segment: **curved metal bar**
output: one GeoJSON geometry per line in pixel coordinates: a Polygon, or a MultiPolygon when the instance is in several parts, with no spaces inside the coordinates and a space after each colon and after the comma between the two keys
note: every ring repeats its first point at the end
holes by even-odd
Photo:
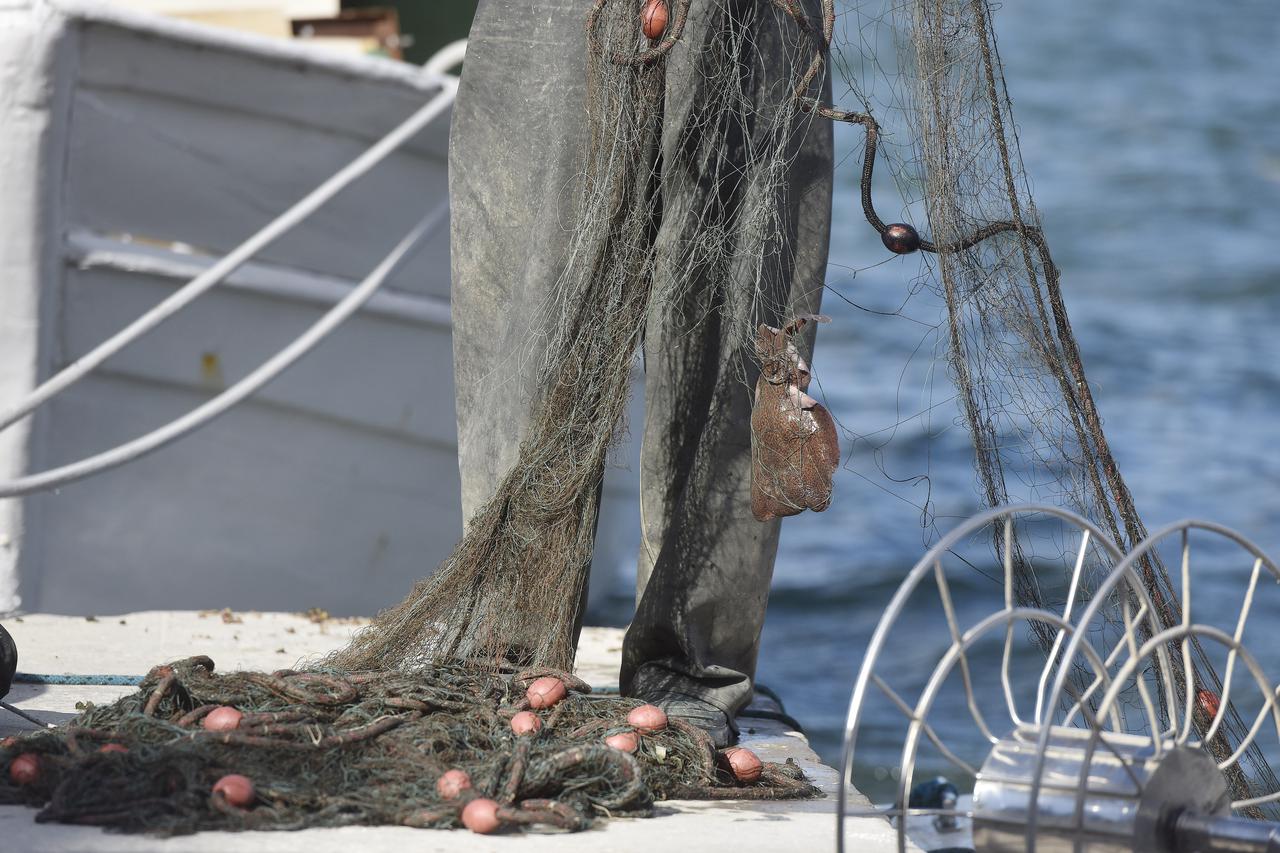
{"type": "Polygon", "coordinates": [[[1244,800],[1232,801],[1232,810],[1239,810],[1280,800],[1280,791],[1274,793],[1244,800]]]}
{"type": "MultiPolygon", "coordinates": [[[[995,735],[987,725],[974,694],[971,674],[966,656],[962,652],[959,661],[967,706],[976,725],[987,740],[993,745],[999,742],[999,737],[995,735]]],[[[935,562],[934,569],[935,581],[941,598],[948,629],[954,645],[961,642],[961,634],[941,560],[935,562]]]]}
{"type": "Polygon", "coordinates": [[[1002,506],[985,511],[969,519],[942,537],[912,568],[887,606],[871,638],[851,696],[844,731],[840,774],[838,778],[836,815],[837,851],[844,852],[844,810],[852,783],[852,771],[863,702],[880,654],[885,646],[891,628],[920,582],[936,562],[961,540],[1007,514],[1044,515],[1060,519],[1080,529],[1087,530],[1109,556],[1120,561],[1124,555],[1107,534],[1089,520],[1073,512],[1056,506],[1032,504],[1021,506],[1002,506]]]}
{"type": "Polygon", "coordinates": [[[445,75],[450,69],[462,64],[465,60],[468,43],[468,39],[460,39],[447,44],[435,52],[423,65],[423,70],[425,74],[445,75]]]}
{"type": "MultiPolygon", "coordinates": [[[[1084,632],[1076,632],[1075,627],[1061,618],[1058,614],[1035,608],[1014,608],[993,613],[966,631],[961,641],[952,645],[938,662],[917,703],[903,746],[897,808],[904,808],[911,785],[921,722],[926,719],[941,687],[957,661],[963,661],[965,650],[992,629],[1019,621],[1039,621],[1047,623],[1074,636],[1083,636],[1084,632]]],[[[1087,642],[1080,646],[1086,658],[1097,670],[1105,675],[1101,657],[1087,642]]],[[[900,853],[906,853],[905,826],[900,824],[898,834],[900,853]]],[[[1113,726],[1118,729],[1120,725],[1118,710],[1111,708],[1113,726]]],[[[1114,681],[1108,693],[1115,689],[1114,681]]],[[[1099,716],[1105,715],[1100,708],[1099,716]]]]}
{"type": "MultiPolygon", "coordinates": [[[[1280,569],[1261,548],[1238,532],[1223,525],[1192,519],[1188,519],[1167,525],[1149,536],[1125,556],[1094,593],[1094,597],[1081,617],[1080,624],[1089,624],[1097,615],[1107,597],[1126,575],[1134,575],[1134,566],[1167,537],[1184,529],[1199,529],[1222,536],[1242,547],[1269,569],[1275,579],[1280,580],[1280,569]]],[[[1040,790],[1040,777],[1044,768],[1044,751],[1047,746],[1049,731],[1045,726],[1038,737],[1039,754],[1029,796],[1029,815],[1025,838],[1031,850],[1034,846],[1034,836],[1037,823],[1036,812],[1040,790]]],[[[1065,665],[1059,669],[1050,694],[1050,704],[1056,704],[1064,692],[1068,669],[1065,665]]],[[[1081,639],[1078,633],[1070,639],[1064,652],[1064,664],[1073,658],[1081,639]]],[[[1157,655],[1164,655],[1167,670],[1167,649],[1157,649],[1157,655]]],[[[1139,584],[1137,589],[1145,595],[1146,589],[1139,584]]],[[[1169,684],[1165,689],[1171,693],[1173,687],[1169,684]]],[[[1177,707],[1171,703],[1170,708],[1177,707]]]]}
{"type": "MultiPolygon", "coordinates": [[[[970,775],[977,776],[978,769],[954,753],[936,733],[932,726],[923,721],[923,731],[930,741],[947,759],[970,775]]],[[[908,721],[913,720],[913,712],[911,708],[879,675],[873,674],[872,678],[877,687],[891,700],[908,721]]]]}
{"type": "MultiPolygon", "coordinates": [[[[1063,620],[1069,621],[1075,598],[1078,592],[1079,582],[1088,548],[1090,533],[1087,529],[1081,533],[1081,542],[1069,584],[1068,592],[1063,612],[1063,620]]],[[[1065,633],[1060,630],[1056,635],[1042,671],[1038,684],[1034,720],[1037,725],[1042,724],[1044,694],[1049,674],[1058,656],[1065,633]]],[[[1110,656],[1105,663],[1109,666],[1110,656]]],[[[1081,699],[1081,705],[1088,694],[1081,699]]]]}
{"type": "MultiPolygon", "coordinates": [[[[1006,627],[1001,664],[1001,682],[1008,712],[1015,726],[1021,726],[1023,722],[1017,711],[1009,675],[1009,667],[1012,655],[1013,633],[1013,624],[1009,623],[1006,627]]],[[[1004,526],[1003,557],[1002,561],[1004,573],[1004,597],[1006,610],[1014,607],[1013,593],[1013,528],[1011,516],[1006,516],[1004,526]]]]}
{"type": "MultiPolygon", "coordinates": [[[[1115,646],[1103,663],[1109,672],[1127,646],[1131,657],[1137,655],[1138,650],[1134,639],[1134,626],[1148,610],[1146,603],[1140,608],[1136,619],[1129,616],[1129,600],[1122,598],[1122,609],[1126,629],[1123,643],[1115,646]]],[[[1073,725],[1077,714],[1088,715],[1085,704],[1101,684],[1101,680],[1095,677],[1093,681],[1068,709],[1061,724],[1067,726],[1073,725]]],[[[1154,705],[1142,679],[1134,679],[1145,710],[1149,719],[1158,719],[1154,705]]],[[[1162,737],[1172,737],[1173,729],[1168,729],[1161,733],[1162,737]]],[[[1153,620],[1152,635],[1158,631],[1159,627],[1153,620]]]]}
{"type": "MultiPolygon", "coordinates": [[[[1163,644],[1176,640],[1181,640],[1194,635],[1208,637],[1237,652],[1262,690],[1264,703],[1248,734],[1232,755],[1218,764],[1219,769],[1224,769],[1237,761],[1254,739],[1270,708],[1279,737],[1280,735],[1280,704],[1276,700],[1276,687],[1270,684],[1265,673],[1252,655],[1240,642],[1217,627],[1193,623],[1189,625],[1180,625],[1162,631],[1143,644],[1138,657],[1129,660],[1117,674],[1117,679],[1100,702],[1100,711],[1116,701],[1117,697],[1116,685],[1122,683],[1124,678],[1130,677],[1138,665],[1163,644]]],[[[1280,797],[1280,792],[1275,792],[1274,797],[1280,797]]],[[[1233,803],[1233,808],[1241,807],[1233,803]]]]}
{"type": "MultiPolygon", "coordinates": [[[[1188,635],[1184,635],[1180,644],[1184,677],[1184,713],[1183,726],[1176,742],[1180,744],[1185,743],[1190,737],[1194,718],[1195,672],[1188,635]]],[[[1189,528],[1183,528],[1181,532],[1181,550],[1180,571],[1182,584],[1181,595],[1181,607],[1182,625],[1186,627],[1191,625],[1191,597],[1189,528]]]]}
{"type": "MultiPolygon", "coordinates": [[[[1229,650],[1223,681],[1223,692],[1219,698],[1218,707],[1210,727],[1205,735],[1205,741],[1213,741],[1230,700],[1231,684],[1236,658],[1235,648],[1229,650]]],[[[1233,638],[1236,643],[1240,643],[1250,611],[1262,565],[1261,560],[1255,559],[1249,585],[1242,603],[1236,629],[1233,638]]]]}

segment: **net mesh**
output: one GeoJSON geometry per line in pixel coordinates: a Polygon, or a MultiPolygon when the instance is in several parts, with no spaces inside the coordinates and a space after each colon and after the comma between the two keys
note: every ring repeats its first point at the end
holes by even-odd
{"type": "Polygon", "coordinates": [[[663,730],[642,734],[634,754],[605,744],[610,735],[635,731],[626,718],[639,701],[591,694],[589,686],[568,675],[542,669],[507,675],[454,664],[423,668],[411,676],[394,671],[348,672],[325,671],[216,674],[210,658],[197,657],[153,668],[137,692],[107,706],[90,707],[64,728],[0,742],[0,766],[13,767],[21,756],[36,766],[32,779],[5,772],[0,778],[0,803],[44,806],[36,820],[105,826],[123,831],[177,834],[200,830],[297,829],[305,827],[382,824],[443,828],[459,826],[463,807],[472,797],[492,798],[500,807],[497,818],[508,828],[539,825],[577,831],[604,815],[647,815],[656,799],[775,799],[811,797],[817,793],[795,764],[764,764],[758,781],[740,783],[703,731],[673,718],[663,730]],[[568,696],[540,715],[542,728],[533,734],[515,735],[510,720],[529,706],[527,689],[537,678],[557,678],[569,687],[568,696]],[[236,802],[217,792],[218,781],[231,773],[249,778],[255,794],[248,802],[236,802]],[[457,797],[436,786],[449,770],[466,772],[472,787],[457,797]],[[234,729],[207,728],[206,721],[230,707],[243,714],[234,729]]]}
{"type": "MultiPolygon", "coordinates": [[[[562,272],[534,328],[547,329],[532,425],[517,462],[443,564],[328,662],[340,668],[405,667],[446,660],[569,667],[573,661],[575,621],[592,554],[599,485],[628,398],[633,359],[647,323],[721,337],[724,350],[743,354],[725,363],[752,364],[755,326],[783,315],[780,255],[792,251],[783,219],[789,167],[809,121],[791,92],[823,85],[811,66],[812,44],[785,12],[765,3],[677,0],[663,39],[649,45],[637,26],[642,3],[597,0],[587,22],[589,151],[578,183],[579,209],[562,272]],[[689,172],[702,178],[671,197],[661,192],[664,172],[689,172]],[[662,138],[669,96],[680,113],[672,122],[679,138],[662,138]]],[[[741,367],[742,394],[750,394],[754,375],[741,367]]]]}
{"type": "MultiPolygon", "coordinates": [[[[888,15],[903,50],[891,78],[889,103],[903,115],[911,140],[900,145],[893,168],[901,184],[918,187],[931,238],[907,244],[929,254],[923,279],[937,289],[945,304],[946,354],[958,393],[961,417],[972,439],[981,496],[988,506],[1007,504],[1012,495],[1066,506],[1094,520],[1123,548],[1132,549],[1148,535],[1108,444],[1066,310],[1060,281],[1024,172],[988,0],[917,0],[893,6],[888,15]]],[[[869,108],[856,113],[818,106],[820,114],[864,127],[866,139],[860,188],[863,214],[891,248],[893,234],[876,212],[871,193],[880,129],[869,108]]],[[[1235,800],[1280,791],[1280,783],[1255,742],[1227,772],[1235,800]]],[[[1035,568],[1061,558],[1020,537],[1012,542],[1018,603],[1046,607],[1035,568]]],[[[1163,628],[1181,623],[1179,596],[1158,553],[1152,552],[1138,566],[1163,628]]],[[[1171,648],[1172,671],[1178,692],[1185,691],[1188,678],[1221,694],[1221,680],[1199,641],[1192,639],[1191,673],[1184,666],[1180,649],[1171,648]]],[[[1246,738],[1249,729],[1233,707],[1208,747],[1217,759],[1226,760],[1246,738]]],[[[1095,548],[1086,570],[1085,587],[1095,587],[1112,564],[1095,548]]],[[[866,105],[872,102],[846,67],[845,80],[852,97],[866,105]]],[[[823,0],[827,11],[822,39],[830,44],[835,0],[823,0]]],[[[1031,629],[1044,648],[1050,648],[1053,633],[1042,624],[1031,629]]],[[[1247,810],[1256,817],[1280,814],[1270,805],[1247,810]]],[[[1212,716],[1198,710],[1195,723],[1206,733],[1212,716]]],[[[997,554],[1005,548],[997,529],[994,543],[997,554]]],[[[1120,622],[1116,602],[1112,622],[1120,622]]]]}
{"type": "MultiPolygon", "coordinates": [[[[467,765],[480,785],[502,799],[509,820],[580,828],[594,812],[642,809],[656,796],[725,794],[705,738],[684,726],[635,759],[597,743],[627,707],[626,700],[566,699],[540,740],[512,740],[505,717],[521,682],[502,673],[533,667],[571,669],[579,608],[591,560],[600,481],[627,402],[635,353],[648,322],[662,322],[701,333],[691,310],[707,313],[748,365],[758,324],[783,325],[779,256],[793,251],[782,211],[797,137],[818,117],[859,125],[866,134],[860,197],[866,218],[895,250],[927,253],[926,273],[945,301],[948,358],[974,448],[981,493],[990,506],[1007,502],[1013,476],[1034,496],[1060,502],[1098,521],[1120,544],[1135,545],[1146,533],[1107,444],[1065,309],[1059,279],[1027,185],[986,0],[918,0],[893,7],[894,23],[905,44],[892,94],[912,129],[893,171],[921,188],[929,239],[885,225],[870,196],[881,130],[870,110],[846,111],[821,102],[836,19],[834,0],[813,9],[794,0],[675,0],[664,35],[650,44],[639,28],[642,0],[596,0],[587,20],[589,146],[576,187],[580,203],[562,270],[534,328],[549,330],[534,349],[541,366],[530,430],[514,466],[443,564],[314,672],[216,676],[198,660],[155,672],[140,692],[108,708],[90,710],[66,730],[10,746],[42,755],[49,772],[38,786],[0,781],[0,800],[48,802],[44,818],[169,831],[383,822],[436,826],[457,822],[457,805],[441,804],[421,766],[467,765]],[[256,775],[263,801],[254,811],[234,808],[208,794],[211,779],[230,768],[256,775]],[[233,704],[252,715],[245,732],[190,736],[202,707],[233,704]],[[702,191],[667,200],[661,191],[663,174],[677,168],[709,175],[702,191]],[[663,144],[672,87],[687,100],[679,145],[663,144]],[[91,745],[106,738],[126,743],[128,753],[99,753],[91,745]],[[711,294],[690,293],[691,284],[711,281],[711,294]]],[[[1140,568],[1165,625],[1179,621],[1177,599],[1163,565],[1153,555],[1140,568]]],[[[1280,788],[1256,746],[1232,781],[1237,799],[1280,788]]],[[[1039,557],[1016,542],[1020,604],[1044,606],[1032,567],[1039,557]]],[[[772,768],[760,796],[793,796],[811,792],[790,768],[772,768]]],[[[1246,734],[1233,711],[1210,747],[1221,756],[1246,734]]],[[[1195,683],[1221,686],[1197,644],[1195,683]]],[[[850,96],[869,105],[852,74],[845,77],[850,96]]],[[[743,394],[750,394],[754,376],[743,370],[743,394]]]]}

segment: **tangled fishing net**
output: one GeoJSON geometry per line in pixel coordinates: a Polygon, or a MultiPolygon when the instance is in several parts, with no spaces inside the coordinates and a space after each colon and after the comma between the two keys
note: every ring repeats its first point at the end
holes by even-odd
{"type": "MultiPolygon", "coordinates": [[[[982,501],[991,508],[1018,500],[1063,505],[1095,521],[1125,551],[1134,548],[1148,535],[1109,446],[1068,317],[1059,277],[1024,171],[988,0],[916,0],[893,6],[888,16],[897,44],[898,63],[889,70],[862,56],[862,78],[842,66],[848,97],[863,104],[861,112],[814,106],[823,116],[863,127],[866,134],[860,190],[862,213],[893,253],[923,252],[920,280],[937,292],[945,306],[944,351],[957,391],[962,421],[971,436],[982,501]],[[884,224],[872,200],[872,180],[882,140],[872,101],[894,114],[909,137],[888,157],[906,204],[922,209],[932,238],[926,239],[907,223],[884,224]],[[885,76],[890,94],[874,99],[869,92],[877,74],[885,76]]],[[[1031,536],[1016,536],[1012,543],[1018,604],[1039,608],[1061,606],[1062,601],[1048,601],[1043,581],[1067,554],[1031,536]]],[[[1151,552],[1137,566],[1162,628],[1178,625],[1182,618],[1178,595],[1159,554],[1151,552]]],[[[1280,789],[1277,778],[1256,743],[1251,743],[1239,765],[1228,770],[1234,799],[1246,799],[1280,789]]],[[[1188,679],[1221,695],[1222,681],[1198,640],[1193,638],[1189,673],[1177,648],[1170,648],[1176,689],[1184,692],[1188,679]]],[[[1206,746],[1219,761],[1228,758],[1247,737],[1248,726],[1233,707],[1206,746]]],[[[1095,545],[1084,569],[1084,587],[1096,587],[1113,565],[1095,545]]],[[[820,39],[830,45],[834,27],[834,0],[826,0],[820,39]]],[[[1046,652],[1053,644],[1053,632],[1042,624],[1031,631],[1046,652]]],[[[1209,732],[1212,716],[1199,710],[1194,720],[1202,734],[1209,732]]],[[[1112,609],[1112,631],[1120,630],[1120,601],[1112,609]]],[[[1280,814],[1270,805],[1248,810],[1256,816],[1280,814]]],[[[1003,528],[995,530],[995,552],[1004,551],[1003,528]]],[[[1078,672],[1081,684],[1094,674],[1078,672]]]]}
{"type": "MultiPolygon", "coordinates": [[[[643,31],[660,0],[595,0],[586,23],[588,149],[576,190],[579,201],[569,252],[536,327],[547,330],[530,430],[515,464],[444,564],[313,672],[216,674],[204,658],[155,669],[137,693],[107,707],[90,709],[65,728],[0,747],[10,777],[0,780],[0,801],[45,805],[40,818],[164,832],[378,823],[457,826],[467,802],[492,799],[498,822],[582,829],[599,815],[641,813],[662,797],[794,797],[814,793],[795,766],[766,766],[757,781],[743,783],[697,729],[677,723],[647,735],[626,722],[635,701],[590,697],[570,675],[556,675],[570,695],[539,716],[541,730],[517,735],[513,729],[529,678],[572,668],[578,612],[591,561],[600,481],[627,403],[633,359],[647,322],[723,328],[725,347],[751,363],[758,326],[788,327],[778,258],[792,250],[781,210],[798,141],[812,122],[825,119],[857,125],[866,133],[860,190],[863,213],[893,253],[923,252],[923,273],[946,301],[947,356],[974,448],[984,502],[1005,504],[1015,477],[1032,496],[1065,504],[1100,523],[1121,545],[1135,545],[1146,533],[1106,441],[1065,309],[1060,282],[1023,173],[987,0],[916,0],[894,7],[903,53],[891,103],[906,116],[911,139],[897,145],[896,173],[921,190],[928,238],[906,223],[884,223],[871,198],[881,128],[854,75],[846,73],[847,92],[864,110],[843,110],[827,102],[835,0],[674,0],[652,42],[643,31]],[[661,146],[666,94],[673,80],[694,92],[679,147],[661,146]],[[661,175],[676,168],[708,173],[705,191],[663,206],[661,175]],[[471,792],[450,798],[436,783],[455,768],[466,772],[471,792]],[[241,715],[234,730],[203,727],[225,705],[241,715]],[[252,779],[252,796],[230,784],[212,792],[229,775],[252,779]],[[636,752],[607,746],[606,737],[636,736],[636,752]]],[[[1165,625],[1181,618],[1167,573],[1154,556],[1140,568],[1165,625]]],[[[1255,745],[1233,783],[1236,799],[1280,787],[1255,745]]],[[[787,514],[788,504],[825,508],[829,493],[769,488],[761,497],[761,515],[787,514]]],[[[1016,541],[1020,604],[1043,607],[1031,543],[1016,541]]],[[[1209,747],[1218,755],[1245,735],[1233,710],[1209,747]]],[[[1195,683],[1221,685],[1197,644],[1195,683]]],[[[751,394],[757,371],[743,370],[742,394],[751,394]]],[[[823,439],[821,469],[837,446],[823,439]]]]}
{"type": "Polygon", "coordinates": [[[36,820],[107,826],[121,830],[174,834],[210,829],[275,829],[372,824],[443,828],[459,826],[470,803],[488,804],[496,824],[582,830],[604,815],[647,815],[656,799],[777,799],[815,796],[796,764],[763,764],[744,774],[737,753],[716,753],[706,733],[680,720],[650,717],[657,709],[627,698],[591,696],[589,686],[567,674],[538,669],[507,676],[461,665],[428,667],[410,675],[392,671],[342,672],[326,671],[216,674],[210,659],[198,657],[154,668],[136,692],[108,706],[91,707],[61,730],[0,741],[0,803],[44,806],[36,820]]]}
{"type": "MultiPolygon", "coordinates": [[[[435,573],[421,581],[402,603],[382,614],[329,662],[344,669],[403,666],[457,659],[568,668],[573,661],[575,620],[591,562],[600,482],[629,398],[634,357],[647,324],[687,329],[690,335],[719,335],[725,364],[758,365],[754,346],[758,324],[784,325],[787,264],[778,258],[793,251],[783,215],[792,165],[812,117],[793,92],[822,90],[823,80],[812,67],[813,42],[784,11],[767,2],[728,0],[674,0],[665,32],[650,45],[641,34],[642,12],[662,0],[596,0],[587,25],[587,115],[591,136],[578,185],[579,207],[563,271],[533,328],[547,330],[531,424],[514,467],[468,524],[466,535],[435,573]],[[664,173],[689,173],[703,177],[674,198],[662,192],[664,173]],[[663,144],[664,114],[681,111],[665,123],[678,126],[678,144],[663,144]],[[689,95],[671,107],[665,94],[672,86],[689,95]]],[[[742,393],[749,396],[756,377],[741,367],[742,393]]]]}

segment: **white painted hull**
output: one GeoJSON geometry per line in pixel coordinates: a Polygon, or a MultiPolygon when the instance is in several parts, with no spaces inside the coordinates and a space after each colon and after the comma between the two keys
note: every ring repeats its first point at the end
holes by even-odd
{"type": "MultiPolygon", "coordinates": [[[[439,82],[409,66],[65,3],[0,2],[0,125],[6,128],[0,183],[0,404],[8,404],[141,314],[316,186],[430,98],[439,82]]],[[[396,601],[447,554],[461,533],[449,323],[448,228],[428,239],[363,312],[258,395],[196,434],[141,460],[50,493],[0,502],[0,610],[99,614],[163,608],[326,609],[336,614],[369,613],[396,601]]],[[[401,235],[446,195],[447,120],[440,121],[211,292],[0,438],[0,476],[10,478],[70,462],[147,432],[208,399],[285,345],[370,271],[401,235]]],[[[639,528],[632,471],[614,470],[607,482],[597,566],[611,573],[634,563],[639,528]]]]}

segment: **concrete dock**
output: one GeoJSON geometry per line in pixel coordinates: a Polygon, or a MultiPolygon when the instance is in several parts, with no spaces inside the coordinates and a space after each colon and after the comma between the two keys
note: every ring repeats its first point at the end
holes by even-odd
{"type": "MultiPolygon", "coordinates": [[[[742,743],[770,762],[793,758],[828,796],[818,800],[793,802],[722,802],[668,801],[660,803],[653,818],[608,820],[599,829],[577,834],[549,833],[497,836],[392,827],[354,827],[287,832],[205,833],[166,839],[107,833],[96,828],[34,824],[35,810],[14,806],[0,807],[0,845],[6,853],[205,851],[212,853],[295,851],[322,853],[329,851],[527,851],[647,853],[668,850],[731,850],[737,853],[834,850],[836,770],[822,764],[802,734],[769,719],[742,717],[742,743]]],[[[341,646],[363,620],[326,618],[325,614],[153,611],[86,618],[36,614],[7,618],[5,624],[19,646],[19,671],[47,674],[142,674],[157,663],[201,653],[212,657],[221,671],[240,669],[273,670],[291,666],[341,646]]],[[[76,701],[110,702],[134,689],[129,687],[15,685],[7,701],[40,718],[59,724],[74,717],[76,701]]],[[[597,688],[616,685],[622,632],[616,629],[586,628],[579,648],[577,674],[597,688]]],[[[896,837],[886,819],[861,817],[848,823],[847,849],[861,853],[896,850],[896,837]]],[[[0,737],[31,729],[30,724],[0,709],[0,737]]]]}

